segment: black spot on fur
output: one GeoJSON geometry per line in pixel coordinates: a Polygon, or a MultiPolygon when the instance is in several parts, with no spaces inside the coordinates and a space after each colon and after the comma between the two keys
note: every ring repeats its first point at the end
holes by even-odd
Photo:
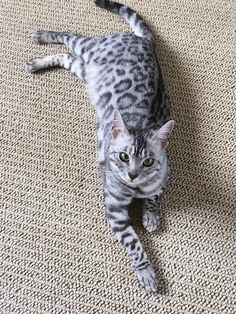
{"type": "Polygon", "coordinates": [[[113,40],[115,38],[117,38],[121,35],[117,33],[117,34],[112,35],[113,40]]]}
{"type": "Polygon", "coordinates": [[[137,108],[143,108],[144,109],[149,107],[149,102],[145,99],[141,100],[141,101],[137,103],[137,108]]]}
{"type": "Polygon", "coordinates": [[[126,75],[125,74],[125,70],[123,69],[117,69],[116,72],[118,76],[126,75]]]}
{"type": "Polygon", "coordinates": [[[104,57],[101,59],[102,63],[106,63],[107,62],[107,58],[105,57],[104,57]]]}
{"type": "Polygon", "coordinates": [[[110,92],[104,92],[106,93],[102,94],[98,102],[100,104],[98,105],[102,107],[102,108],[106,106],[107,106],[107,105],[111,99],[112,95],[112,93],[110,92]]]}
{"type": "Polygon", "coordinates": [[[125,64],[135,65],[136,63],[136,61],[132,59],[128,59],[122,58],[123,59],[119,59],[116,63],[116,65],[127,65],[125,64]]]}
{"type": "Polygon", "coordinates": [[[113,49],[123,46],[123,43],[119,42],[117,43],[112,47],[113,49]]]}
{"type": "Polygon", "coordinates": [[[142,93],[146,92],[147,88],[146,88],[145,84],[142,83],[135,86],[135,91],[138,92],[142,93]]]}
{"type": "Polygon", "coordinates": [[[130,70],[130,74],[135,73],[133,72],[138,72],[142,70],[140,66],[136,66],[134,67],[130,70]]]}
{"type": "Polygon", "coordinates": [[[139,241],[136,239],[134,239],[130,242],[131,250],[134,250],[136,246],[136,243],[139,241]]]}
{"type": "Polygon", "coordinates": [[[91,40],[91,38],[85,38],[78,44],[82,45],[91,40]]]}
{"type": "Polygon", "coordinates": [[[138,73],[135,73],[134,77],[134,81],[138,82],[139,81],[145,81],[143,80],[147,79],[147,75],[141,72],[136,72],[138,73]]]}
{"type": "Polygon", "coordinates": [[[130,89],[131,85],[132,85],[132,81],[129,79],[125,79],[120,81],[116,84],[115,84],[114,88],[116,93],[121,93],[129,89],[130,89]]]}
{"type": "Polygon", "coordinates": [[[88,56],[87,65],[89,63],[91,59],[94,54],[94,51],[90,51],[88,56]]]}
{"type": "Polygon", "coordinates": [[[114,58],[110,60],[109,63],[111,64],[116,62],[116,58],[115,60],[114,58]]]}
{"type": "Polygon", "coordinates": [[[137,99],[137,97],[130,93],[126,93],[124,94],[118,98],[117,103],[120,106],[124,108],[126,108],[130,106],[135,103],[135,102],[137,99]]]}
{"type": "Polygon", "coordinates": [[[86,48],[86,52],[90,50],[95,47],[97,43],[95,42],[91,42],[86,48]]]}
{"type": "Polygon", "coordinates": [[[104,43],[107,39],[108,38],[104,37],[100,40],[100,43],[104,43]]]}

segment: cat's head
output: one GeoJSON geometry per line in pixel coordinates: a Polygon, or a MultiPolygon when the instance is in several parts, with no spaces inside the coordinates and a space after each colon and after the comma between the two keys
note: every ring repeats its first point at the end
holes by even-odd
{"type": "Polygon", "coordinates": [[[109,154],[110,165],[117,176],[118,175],[124,181],[130,185],[137,185],[141,183],[148,182],[153,179],[154,180],[162,170],[163,163],[166,162],[166,155],[165,150],[174,126],[174,121],[171,120],[164,124],[159,130],[137,131],[128,131],[123,120],[121,115],[118,110],[114,110],[114,114],[112,124],[112,136],[109,154]]]}

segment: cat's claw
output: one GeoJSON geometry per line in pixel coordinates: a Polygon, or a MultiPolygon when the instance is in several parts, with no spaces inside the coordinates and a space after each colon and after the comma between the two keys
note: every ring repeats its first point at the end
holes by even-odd
{"type": "Polygon", "coordinates": [[[157,292],[158,286],[157,280],[154,269],[153,268],[150,264],[148,267],[148,268],[141,270],[136,270],[136,273],[140,284],[147,292],[152,293],[157,292]]]}
{"type": "Polygon", "coordinates": [[[152,232],[156,230],[159,226],[159,219],[157,215],[153,213],[149,212],[145,212],[147,213],[144,213],[142,219],[142,223],[144,227],[148,232],[152,232]]]}

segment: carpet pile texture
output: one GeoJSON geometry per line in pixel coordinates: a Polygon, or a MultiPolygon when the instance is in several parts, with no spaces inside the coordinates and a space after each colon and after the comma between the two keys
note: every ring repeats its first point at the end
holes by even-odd
{"type": "MultiPolygon", "coordinates": [[[[157,52],[172,101],[172,114],[177,123],[169,149],[172,166],[172,176],[161,204],[161,228],[152,234],[146,233],[136,218],[135,226],[157,272],[160,285],[159,294],[148,294],[139,285],[125,252],[114,238],[106,220],[100,176],[96,161],[95,113],[83,84],[64,69],[56,69],[32,75],[25,71],[25,61],[31,58],[64,51],[65,47],[54,45],[36,45],[30,38],[31,31],[40,29],[75,32],[89,36],[95,36],[130,30],[129,26],[120,18],[95,6],[93,0],[1,0],[0,7],[0,132],[1,137],[0,154],[0,220],[0,314],[27,313],[74,314],[78,313],[182,314],[232,314],[235,310],[235,263],[236,155],[235,150],[236,128],[235,78],[236,68],[236,39],[235,35],[236,15],[236,4],[234,0],[151,0],[147,1],[125,0],[126,4],[138,11],[151,27],[157,38],[157,52]]],[[[138,206],[131,213],[138,217],[138,206]]]]}

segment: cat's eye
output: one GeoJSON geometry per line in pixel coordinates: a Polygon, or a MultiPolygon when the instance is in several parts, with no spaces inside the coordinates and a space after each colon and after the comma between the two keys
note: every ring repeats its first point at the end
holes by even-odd
{"type": "Polygon", "coordinates": [[[123,152],[122,151],[119,155],[120,160],[123,162],[129,163],[127,162],[129,162],[129,158],[128,154],[127,154],[123,152]]]}
{"type": "Polygon", "coordinates": [[[154,159],[152,158],[148,158],[144,160],[143,165],[146,167],[151,167],[153,165],[154,161],[154,159]]]}

